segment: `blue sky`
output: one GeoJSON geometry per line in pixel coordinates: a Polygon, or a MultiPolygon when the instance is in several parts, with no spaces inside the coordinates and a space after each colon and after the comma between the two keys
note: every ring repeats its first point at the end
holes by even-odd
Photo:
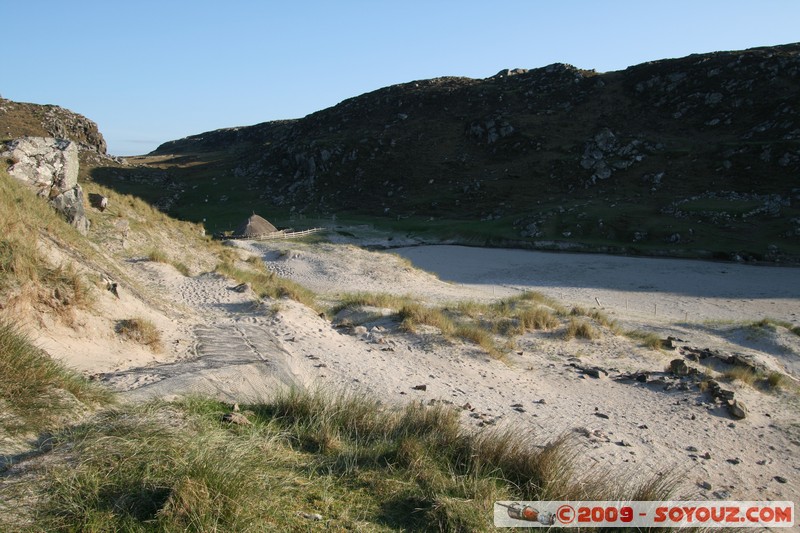
{"type": "Polygon", "coordinates": [[[0,96],[18,101],[61,105],[97,121],[113,155],[145,154],[162,142],[214,129],[303,116],[354,96],[396,83],[448,75],[484,78],[506,68],[538,68],[558,61],[600,71],[619,70],[641,62],[705,52],[800,42],[800,1],[796,0],[615,0],[392,0],[232,0],[224,1],[135,0],[0,0],[3,16],[4,65],[0,85],[0,96]]]}

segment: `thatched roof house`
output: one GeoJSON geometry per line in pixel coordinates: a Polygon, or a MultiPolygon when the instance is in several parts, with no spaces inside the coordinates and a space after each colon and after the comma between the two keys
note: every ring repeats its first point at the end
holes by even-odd
{"type": "Polygon", "coordinates": [[[235,237],[248,238],[256,238],[273,233],[277,231],[276,227],[265,219],[257,215],[253,214],[243,224],[239,226],[235,232],[235,237]]]}

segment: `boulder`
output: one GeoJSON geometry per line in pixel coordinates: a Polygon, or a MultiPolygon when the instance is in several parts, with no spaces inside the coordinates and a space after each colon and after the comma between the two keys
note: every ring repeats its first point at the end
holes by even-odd
{"type": "Polygon", "coordinates": [[[743,402],[734,399],[727,402],[728,411],[731,415],[733,417],[737,419],[745,419],[749,412],[747,408],[743,402]]]}
{"type": "Polygon", "coordinates": [[[105,210],[108,206],[108,198],[100,194],[94,193],[89,193],[89,199],[90,205],[101,212],[105,210]]]}
{"type": "Polygon", "coordinates": [[[50,201],[51,205],[60,213],[65,217],[66,221],[84,235],[88,233],[90,223],[86,216],[83,199],[84,198],[82,189],[80,185],[76,185],[71,189],[69,189],[62,193],[52,197],[50,201]]]}
{"type": "Polygon", "coordinates": [[[669,370],[670,368],[670,373],[676,376],[687,376],[691,370],[683,359],[673,359],[670,363],[669,370]]]}
{"type": "Polygon", "coordinates": [[[24,137],[11,141],[2,155],[12,163],[8,170],[9,175],[39,188],[41,194],[43,188],[46,196],[52,196],[51,189],[55,189],[59,192],[64,192],[75,187],[77,183],[79,166],[78,157],[78,148],[76,144],[67,140],[44,137],[24,137]]]}
{"type": "Polygon", "coordinates": [[[0,156],[11,163],[8,169],[9,175],[26,183],[36,190],[39,196],[49,198],[51,205],[66,218],[66,220],[83,234],[88,233],[89,223],[85,213],[83,191],[77,182],[79,168],[78,147],[75,143],[68,140],[45,137],[23,137],[9,142],[0,156]]]}

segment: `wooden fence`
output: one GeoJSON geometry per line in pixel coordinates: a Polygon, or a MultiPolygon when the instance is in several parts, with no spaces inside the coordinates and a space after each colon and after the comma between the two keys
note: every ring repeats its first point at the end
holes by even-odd
{"type": "Polygon", "coordinates": [[[326,228],[318,227],[300,231],[290,231],[282,230],[256,237],[232,237],[234,238],[244,240],[253,240],[257,241],[276,240],[301,237],[326,231],[326,228]]]}

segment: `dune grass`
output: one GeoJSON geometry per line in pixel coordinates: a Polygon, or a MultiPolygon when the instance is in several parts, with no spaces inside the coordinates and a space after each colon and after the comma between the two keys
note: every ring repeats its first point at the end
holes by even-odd
{"type": "Polygon", "coordinates": [[[793,389],[797,390],[797,386],[795,386],[791,379],[781,372],[771,371],[764,376],[764,383],[769,390],[774,390],[793,389]]]}
{"type": "Polygon", "coordinates": [[[784,328],[795,335],[800,336],[800,326],[796,326],[790,322],[771,318],[764,318],[760,320],[748,323],[747,326],[753,329],[769,329],[774,331],[778,328],[784,328]]]}
{"type": "Polygon", "coordinates": [[[300,530],[417,531],[492,531],[492,507],[495,500],[601,499],[605,498],[666,499],[676,486],[675,478],[659,476],[636,484],[600,471],[584,472],[576,443],[564,436],[539,444],[527,431],[497,430],[473,433],[462,430],[458,411],[441,404],[411,403],[403,407],[388,407],[373,398],[356,393],[287,390],[265,403],[242,406],[251,426],[229,426],[219,421],[227,406],[211,399],[191,398],[172,403],[157,403],[111,411],[90,425],[63,432],[56,437],[56,451],[67,448],[75,463],[48,469],[46,478],[32,490],[41,494],[33,511],[35,525],[45,530],[98,531],[296,531],[300,530]]]}
{"type": "Polygon", "coordinates": [[[149,320],[139,317],[134,318],[119,320],[116,325],[116,332],[122,337],[126,339],[150,348],[154,352],[159,352],[163,350],[161,335],[156,326],[149,320]]]}
{"type": "Polygon", "coordinates": [[[248,262],[249,268],[242,268],[236,265],[235,259],[230,254],[222,258],[215,271],[229,277],[241,283],[248,283],[256,294],[262,298],[267,297],[277,299],[286,297],[299,302],[320,312],[322,308],[318,305],[316,295],[310,290],[291,280],[283,278],[268,270],[261,260],[248,262]]]}
{"type": "Polygon", "coordinates": [[[774,392],[784,390],[796,392],[800,389],[787,375],[777,371],[768,371],[754,370],[753,368],[741,365],[735,365],[721,372],[721,377],[730,382],[739,382],[764,391],[770,391],[774,392]]]}
{"type": "Polygon", "coordinates": [[[72,310],[90,307],[92,301],[90,286],[72,263],[53,266],[46,260],[39,247],[43,235],[57,242],[62,242],[76,250],[83,250],[87,247],[81,245],[82,236],[61,218],[49,205],[3,171],[0,175],[0,310],[10,313],[31,308],[54,313],[68,323],[72,320],[72,310]]]}
{"type": "Polygon", "coordinates": [[[146,256],[149,261],[162,263],[171,265],[184,276],[189,277],[191,274],[189,267],[185,263],[170,259],[168,255],[158,248],[152,248],[146,256]]]}
{"type": "Polygon", "coordinates": [[[109,402],[112,398],[109,392],[72,372],[33,345],[29,339],[10,324],[0,321],[0,427],[9,434],[39,432],[58,419],[69,418],[70,411],[82,411],[81,404],[96,404],[109,402]]]}
{"type": "Polygon", "coordinates": [[[663,341],[659,335],[653,332],[648,332],[640,330],[629,330],[622,332],[627,338],[641,342],[644,346],[653,350],[661,350],[663,347],[663,341]]]}
{"type": "Polygon", "coordinates": [[[616,335],[621,333],[621,329],[616,322],[600,311],[575,308],[571,311],[554,300],[538,292],[530,291],[516,296],[489,303],[470,301],[461,301],[441,306],[431,306],[415,301],[411,296],[401,296],[383,293],[353,293],[340,296],[336,305],[329,309],[328,315],[332,316],[344,309],[368,306],[393,309],[404,330],[415,334],[422,325],[437,328],[445,338],[463,340],[477,345],[493,357],[502,358],[513,343],[514,338],[532,331],[555,329],[562,325],[562,319],[567,319],[564,338],[596,339],[601,333],[592,323],[616,335]],[[591,322],[575,319],[579,316],[587,317],[591,322]]]}
{"type": "Polygon", "coordinates": [[[569,320],[566,325],[563,336],[565,340],[569,340],[577,338],[581,339],[590,340],[596,339],[599,335],[599,331],[594,326],[583,320],[572,317],[569,320]]]}
{"type": "Polygon", "coordinates": [[[337,297],[337,303],[328,310],[327,315],[332,317],[344,309],[349,309],[361,307],[371,307],[398,310],[407,305],[414,303],[414,299],[410,296],[403,296],[386,293],[357,292],[343,294],[337,297]]]}

